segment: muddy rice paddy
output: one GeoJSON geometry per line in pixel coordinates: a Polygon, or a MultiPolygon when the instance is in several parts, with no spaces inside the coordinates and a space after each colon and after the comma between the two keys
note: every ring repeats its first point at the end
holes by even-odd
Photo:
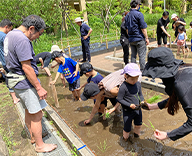
{"type": "MultiPolygon", "coordinates": [[[[110,118],[104,121],[97,113],[89,125],[85,126],[83,123],[84,120],[89,118],[93,105],[93,100],[83,101],[73,101],[72,95],[68,88],[68,84],[66,81],[66,88],[64,88],[59,77],[55,85],[60,106],[57,110],[70,126],[82,139],[92,150],[96,155],[101,156],[153,156],[157,155],[168,156],[183,156],[192,155],[192,133],[181,139],[174,142],[170,140],[162,141],[157,140],[153,135],[153,131],[149,128],[143,125],[142,128],[141,135],[139,139],[133,139],[133,144],[126,142],[122,140],[123,127],[123,123],[122,114],[117,114],[113,113],[110,118]]],[[[182,108],[178,112],[175,116],[168,115],[167,110],[153,110],[149,111],[143,110],[143,122],[150,126],[149,119],[155,128],[164,131],[170,131],[182,125],[187,119],[184,112],[182,108]]],[[[40,78],[42,85],[48,92],[48,96],[47,100],[49,104],[54,106],[54,101],[51,89],[48,85],[50,79],[46,76],[40,76],[40,78]]],[[[145,100],[155,95],[160,95],[164,100],[168,96],[148,89],[142,88],[142,90],[145,100]]],[[[81,85],[86,82],[86,78],[84,75],[81,79],[81,85]]],[[[108,103],[108,108],[112,107],[109,101],[108,103]]],[[[53,74],[53,78],[56,76],[53,74]]]]}

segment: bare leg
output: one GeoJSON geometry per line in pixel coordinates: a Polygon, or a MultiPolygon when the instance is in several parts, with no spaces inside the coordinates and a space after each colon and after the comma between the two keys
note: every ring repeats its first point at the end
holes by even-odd
{"type": "Polygon", "coordinates": [[[161,47],[161,45],[158,45],[158,47],[161,47]]]}
{"type": "Polygon", "coordinates": [[[183,58],[185,58],[185,48],[186,47],[182,46],[183,58]]]}
{"type": "Polygon", "coordinates": [[[123,137],[125,141],[127,141],[129,137],[129,132],[125,132],[123,129],[123,137]]]}
{"type": "Polygon", "coordinates": [[[40,111],[35,114],[30,114],[26,109],[25,114],[25,118],[26,124],[28,127],[29,131],[32,137],[32,133],[33,134],[36,144],[36,151],[39,152],[49,152],[57,148],[57,145],[51,144],[45,144],[42,139],[42,127],[41,123],[42,117],[42,111],[40,111]]]}
{"type": "Polygon", "coordinates": [[[73,91],[72,92],[73,96],[75,100],[75,101],[79,100],[78,96],[75,90],[73,91]]]}
{"type": "Polygon", "coordinates": [[[164,47],[167,47],[167,44],[164,44],[164,47]]]}
{"type": "Polygon", "coordinates": [[[178,56],[180,56],[180,46],[178,46],[177,53],[178,56]]]}
{"type": "Polygon", "coordinates": [[[76,90],[75,88],[76,95],[78,96],[79,101],[81,101],[80,94],[81,96],[80,90],[76,90]]]}
{"type": "Polygon", "coordinates": [[[48,67],[45,67],[44,69],[48,76],[52,76],[51,75],[50,71],[48,67]]]}
{"type": "Polygon", "coordinates": [[[61,80],[63,84],[63,88],[65,88],[65,80],[63,74],[61,74],[61,80]]]}
{"type": "Polygon", "coordinates": [[[141,127],[141,125],[137,126],[136,124],[134,127],[134,133],[138,134],[139,135],[140,135],[141,127]]]}
{"type": "Polygon", "coordinates": [[[21,100],[20,99],[16,97],[15,92],[10,92],[11,95],[15,105],[17,103],[21,100]]]}

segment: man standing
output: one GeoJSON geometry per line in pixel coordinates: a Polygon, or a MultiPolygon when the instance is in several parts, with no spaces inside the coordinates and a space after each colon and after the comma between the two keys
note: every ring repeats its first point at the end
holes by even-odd
{"type": "MultiPolygon", "coordinates": [[[[175,32],[175,36],[176,38],[179,32],[178,31],[178,27],[181,26],[185,26],[186,24],[185,20],[182,18],[180,18],[176,15],[178,14],[172,14],[171,17],[172,20],[174,21],[172,25],[172,28],[175,32]]],[[[189,48],[187,46],[185,42],[185,50],[186,48],[188,53],[189,52],[189,48]]]]}
{"type": "Polygon", "coordinates": [[[83,56],[83,60],[80,62],[86,62],[86,58],[88,61],[89,62],[91,62],[91,57],[89,47],[90,39],[90,35],[92,31],[92,29],[86,24],[82,22],[83,20],[79,17],[75,19],[75,23],[80,26],[81,40],[82,48],[83,56]]]}
{"type": "MultiPolygon", "coordinates": [[[[41,85],[37,77],[38,71],[34,58],[35,55],[31,41],[38,39],[43,32],[45,28],[45,23],[41,17],[34,15],[30,15],[24,19],[23,23],[16,29],[8,33],[4,41],[4,49],[5,55],[6,65],[9,70],[17,76],[12,78],[17,81],[16,77],[22,77],[26,76],[26,78],[18,82],[14,87],[15,92],[20,98],[23,106],[25,110],[25,122],[29,130],[31,137],[31,142],[36,142],[35,150],[38,152],[49,152],[57,148],[57,145],[51,144],[45,144],[42,139],[42,127],[41,122],[43,114],[42,115],[42,109],[48,106],[44,99],[47,97],[47,92],[41,85]]],[[[10,82],[8,78],[8,86],[10,82]]]]}
{"type": "Polygon", "coordinates": [[[0,23],[0,62],[1,62],[4,69],[7,73],[9,72],[6,66],[4,55],[4,49],[3,51],[4,44],[3,44],[5,37],[8,32],[12,30],[13,25],[11,21],[7,19],[3,19],[0,23]]]}
{"type": "Polygon", "coordinates": [[[170,21],[169,18],[169,13],[168,11],[164,11],[163,13],[163,17],[162,17],[158,20],[157,27],[157,39],[158,47],[161,47],[162,40],[163,38],[164,47],[167,47],[167,35],[170,39],[171,35],[166,31],[167,26],[168,26],[170,21]]]}
{"type": "Polygon", "coordinates": [[[128,32],[130,47],[131,45],[131,61],[132,63],[136,63],[136,57],[138,52],[139,57],[140,69],[142,72],[145,66],[146,48],[146,43],[148,46],[149,42],[149,41],[146,28],[147,28],[147,25],[145,21],[144,22],[144,17],[142,13],[140,12],[139,11],[141,3],[141,1],[139,0],[132,0],[130,4],[131,8],[130,12],[126,15],[125,20],[125,26],[128,32]]]}
{"type": "MultiPolygon", "coordinates": [[[[12,30],[13,24],[10,20],[6,19],[3,19],[0,23],[0,61],[2,64],[3,68],[6,72],[7,73],[10,71],[7,69],[4,55],[4,40],[7,33],[12,30]]],[[[17,98],[14,91],[15,90],[9,89],[9,91],[12,97],[14,104],[18,103],[21,100],[17,98]]]]}

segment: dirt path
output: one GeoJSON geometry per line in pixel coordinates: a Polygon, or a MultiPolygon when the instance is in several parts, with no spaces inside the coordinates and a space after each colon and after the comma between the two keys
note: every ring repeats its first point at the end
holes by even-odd
{"type": "Polygon", "coordinates": [[[36,153],[33,146],[32,146],[27,138],[26,134],[24,130],[21,122],[18,115],[16,108],[13,103],[12,99],[9,93],[9,91],[4,83],[0,83],[0,134],[3,138],[4,142],[5,142],[9,152],[9,155],[16,156],[34,156],[37,154],[36,153]]]}

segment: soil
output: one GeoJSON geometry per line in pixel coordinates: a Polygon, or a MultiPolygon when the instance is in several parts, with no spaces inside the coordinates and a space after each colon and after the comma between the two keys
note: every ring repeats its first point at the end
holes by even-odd
{"type": "Polygon", "coordinates": [[[5,142],[9,152],[9,155],[16,156],[34,156],[37,154],[36,153],[33,146],[31,145],[30,141],[27,136],[21,122],[19,117],[15,106],[9,93],[9,91],[4,83],[0,83],[0,128],[0,134],[3,138],[4,142],[5,142]]]}
{"type": "MultiPolygon", "coordinates": [[[[160,141],[155,138],[151,129],[143,125],[140,138],[133,138],[133,145],[129,141],[125,142],[122,138],[123,129],[123,125],[122,114],[117,114],[113,113],[110,118],[104,121],[97,113],[90,124],[86,126],[83,124],[84,120],[89,118],[93,105],[93,100],[81,101],[74,101],[71,93],[68,88],[68,83],[64,89],[60,79],[58,79],[56,83],[56,87],[58,99],[60,106],[57,110],[70,126],[82,139],[97,155],[102,156],[110,155],[111,156],[124,156],[128,155],[143,156],[149,156],[160,155],[164,156],[183,155],[192,155],[192,151],[191,147],[192,143],[192,135],[191,133],[184,137],[176,141],[167,140],[165,141],[160,141]]],[[[149,121],[153,124],[155,128],[164,131],[170,131],[182,125],[187,119],[185,114],[182,108],[178,112],[175,116],[168,115],[167,110],[150,110],[152,111],[143,110],[143,122],[148,125],[150,125],[149,121]]],[[[54,100],[52,94],[51,88],[48,86],[49,80],[47,76],[40,76],[40,78],[42,85],[48,92],[48,97],[47,99],[49,104],[54,106],[54,100]]],[[[168,96],[148,89],[142,88],[142,90],[145,100],[155,95],[160,95],[164,100],[168,96]]],[[[87,78],[84,75],[81,79],[81,85],[85,83],[87,78]]],[[[109,101],[108,103],[108,108],[112,107],[109,101]]],[[[56,76],[53,74],[53,78],[56,76]]]]}

